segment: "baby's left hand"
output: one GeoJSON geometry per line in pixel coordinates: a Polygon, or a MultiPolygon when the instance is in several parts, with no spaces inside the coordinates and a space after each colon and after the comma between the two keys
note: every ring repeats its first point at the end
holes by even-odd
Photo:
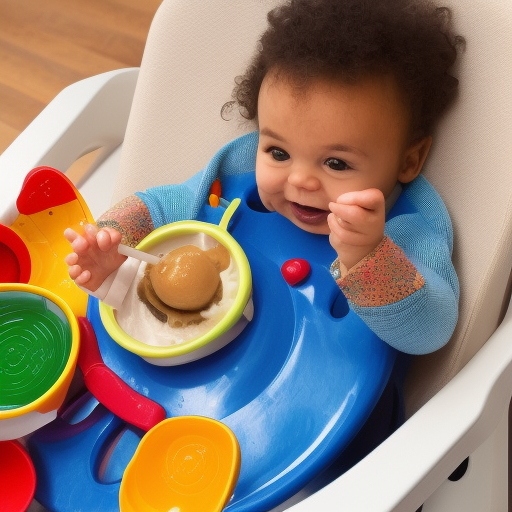
{"type": "Polygon", "coordinates": [[[373,250],[382,240],[384,236],[385,216],[385,199],[383,193],[377,189],[367,189],[360,191],[348,192],[338,197],[336,202],[332,202],[328,205],[332,213],[328,217],[328,224],[331,231],[329,239],[331,244],[338,254],[341,269],[343,274],[347,271],[373,250]]]}

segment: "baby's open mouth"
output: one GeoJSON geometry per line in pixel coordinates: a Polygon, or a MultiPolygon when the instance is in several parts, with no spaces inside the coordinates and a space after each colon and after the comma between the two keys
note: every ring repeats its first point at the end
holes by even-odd
{"type": "Polygon", "coordinates": [[[310,206],[302,205],[298,203],[292,202],[291,207],[293,213],[296,218],[300,221],[307,224],[319,224],[326,221],[329,211],[310,206]]]}
{"type": "Polygon", "coordinates": [[[300,203],[293,203],[295,207],[302,209],[306,211],[313,212],[324,212],[326,211],[315,207],[308,206],[299,204],[300,203]]]}

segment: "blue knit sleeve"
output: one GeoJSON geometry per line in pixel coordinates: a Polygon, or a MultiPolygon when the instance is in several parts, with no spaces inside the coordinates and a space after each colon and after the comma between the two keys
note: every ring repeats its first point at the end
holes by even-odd
{"type": "Polygon", "coordinates": [[[379,337],[400,351],[412,354],[423,354],[435,351],[448,342],[454,330],[458,317],[459,283],[451,260],[453,241],[452,226],[446,207],[437,193],[424,177],[420,176],[413,183],[406,187],[386,223],[386,234],[395,244],[399,246],[424,280],[423,286],[412,294],[397,302],[375,307],[363,307],[352,305],[353,309],[379,337]]]}

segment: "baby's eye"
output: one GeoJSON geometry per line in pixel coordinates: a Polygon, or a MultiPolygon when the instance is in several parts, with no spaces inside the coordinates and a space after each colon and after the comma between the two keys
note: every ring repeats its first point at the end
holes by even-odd
{"type": "Polygon", "coordinates": [[[289,159],[290,157],[288,153],[281,149],[279,148],[273,147],[268,150],[268,151],[272,156],[273,159],[277,161],[284,161],[289,159]]]}
{"type": "Polygon", "coordinates": [[[345,161],[335,158],[330,158],[325,161],[325,165],[326,165],[331,169],[337,171],[343,171],[351,168],[350,167],[345,161]]]}

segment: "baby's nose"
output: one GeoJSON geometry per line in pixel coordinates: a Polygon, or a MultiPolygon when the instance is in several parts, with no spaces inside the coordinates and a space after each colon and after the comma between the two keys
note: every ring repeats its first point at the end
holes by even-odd
{"type": "Polygon", "coordinates": [[[288,182],[292,185],[296,187],[311,190],[316,190],[321,187],[321,182],[319,178],[315,172],[311,167],[304,165],[295,165],[291,170],[289,175],[288,182]]]}

